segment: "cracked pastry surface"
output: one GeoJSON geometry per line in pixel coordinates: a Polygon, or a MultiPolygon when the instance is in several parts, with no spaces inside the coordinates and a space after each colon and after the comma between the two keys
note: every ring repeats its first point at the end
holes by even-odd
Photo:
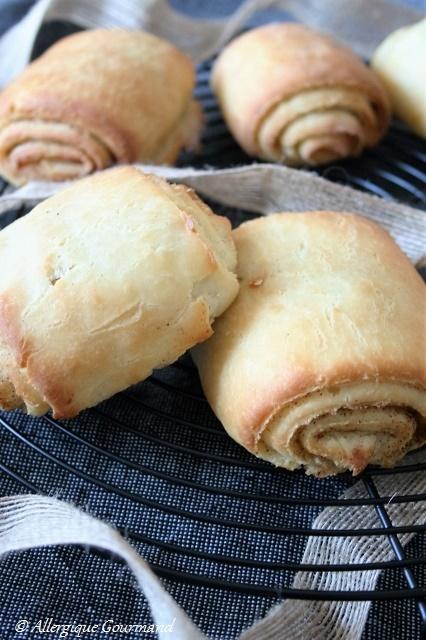
{"type": "Polygon", "coordinates": [[[116,163],[173,164],[182,148],[196,149],[202,119],[201,106],[191,98],[196,75],[191,60],[171,43],[146,32],[98,29],[74,34],[60,40],[27,67],[0,95],[0,174],[14,184],[22,184],[30,180],[65,180],[78,178],[116,163]]]}
{"type": "Polygon", "coordinates": [[[291,23],[277,23],[254,29],[237,38],[224,49],[214,66],[212,77],[212,86],[217,96],[226,121],[235,138],[247,153],[264,159],[291,165],[322,165],[349,156],[357,156],[364,148],[374,146],[388,128],[390,117],[390,105],[385,89],[378,76],[351,51],[331,38],[302,25],[291,23]]]}
{"type": "Polygon", "coordinates": [[[392,467],[408,451],[426,442],[426,288],[420,276],[385,230],[362,217],[347,213],[312,212],[272,214],[243,224],[233,232],[239,257],[238,274],[241,288],[236,300],[217,322],[213,337],[192,351],[207,399],[229,434],[253,454],[291,470],[304,466],[307,473],[319,476],[331,475],[349,469],[356,475],[369,463],[392,467]]]}
{"type": "Polygon", "coordinates": [[[210,336],[212,322],[233,300],[239,288],[235,274],[236,254],[228,219],[215,215],[188,187],[173,185],[128,166],[109,170],[81,180],[38,205],[33,211],[0,232],[0,404],[5,410],[24,406],[30,414],[39,415],[51,409],[55,417],[68,418],[150,375],[152,370],[171,363],[190,347],[210,336]]]}

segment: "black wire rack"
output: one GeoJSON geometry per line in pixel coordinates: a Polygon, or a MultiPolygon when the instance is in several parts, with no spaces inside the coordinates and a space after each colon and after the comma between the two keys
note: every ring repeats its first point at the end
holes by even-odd
{"type": "MultiPolygon", "coordinates": [[[[91,508],[92,512],[115,523],[118,529],[139,547],[158,575],[170,582],[265,598],[267,603],[283,598],[338,600],[403,601],[415,603],[421,628],[426,626],[426,586],[421,568],[426,566],[426,556],[406,554],[399,537],[403,533],[425,535],[426,525],[395,526],[390,518],[388,504],[426,501],[426,494],[388,496],[380,494],[378,477],[426,471],[426,463],[410,463],[410,457],[394,469],[368,468],[357,480],[346,474],[323,480],[306,477],[303,473],[282,471],[253,457],[231,441],[213,415],[203,395],[195,367],[187,354],[172,366],[154,373],[149,379],[69,421],[59,422],[50,416],[34,419],[17,412],[0,413],[0,471],[16,485],[30,492],[55,493],[91,508]],[[301,564],[304,547],[309,536],[386,537],[394,559],[385,562],[326,564],[301,564]],[[385,570],[399,575],[390,588],[380,587],[373,591],[294,589],[292,583],[295,572],[299,571],[334,572],[385,570]],[[325,530],[312,526],[316,516],[326,507],[374,509],[378,520],[374,528],[325,530]],[[355,482],[363,483],[365,497],[346,499],[340,495],[355,482]]],[[[359,157],[319,171],[323,176],[387,198],[394,198],[420,208],[426,208],[426,145],[396,121],[381,144],[359,157]]],[[[234,166],[252,161],[237,147],[226,128],[208,84],[210,62],[199,67],[196,95],[203,105],[206,119],[202,157],[183,157],[182,164],[189,162],[194,166],[234,166]]],[[[236,224],[253,215],[216,206],[236,224]]],[[[0,221],[4,226],[26,211],[11,211],[0,221]]]]}

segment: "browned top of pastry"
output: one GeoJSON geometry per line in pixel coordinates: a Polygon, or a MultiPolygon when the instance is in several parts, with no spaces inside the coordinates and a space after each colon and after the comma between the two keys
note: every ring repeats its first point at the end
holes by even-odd
{"type": "Polygon", "coordinates": [[[10,122],[29,119],[34,120],[66,122],[98,136],[107,146],[115,158],[122,162],[131,162],[139,159],[142,150],[145,157],[155,155],[158,146],[170,133],[184,115],[190,101],[195,75],[192,63],[186,55],[169,42],[145,32],[100,29],[78,33],[62,39],[51,47],[4,90],[0,97],[0,129],[10,122]]]}
{"type": "Polygon", "coordinates": [[[227,116],[236,136],[250,153],[256,153],[256,137],[260,124],[270,109],[280,101],[298,93],[315,88],[342,87],[362,90],[368,95],[373,108],[378,114],[378,120],[382,122],[384,131],[387,127],[390,115],[389,100],[378,76],[359,59],[351,50],[329,37],[302,25],[291,23],[274,23],[250,31],[232,41],[224,50],[215,64],[212,77],[212,86],[222,105],[226,105],[227,116]]]}
{"type": "Polygon", "coordinates": [[[426,295],[424,283],[407,258],[384,229],[368,220],[354,214],[330,212],[272,214],[243,224],[233,233],[238,253],[238,275],[241,289],[236,300],[216,324],[213,337],[194,351],[206,394],[217,415],[231,432],[239,431],[239,440],[250,446],[267,419],[279,409],[305,395],[326,387],[371,380],[379,382],[398,381],[426,389],[425,328],[426,295]]]}
{"type": "Polygon", "coordinates": [[[149,375],[152,370],[172,362],[188,348],[212,334],[211,323],[232,301],[239,289],[235,274],[236,256],[229,220],[215,215],[188,187],[175,185],[131,167],[122,167],[98,173],[74,184],[41,203],[31,212],[2,231],[0,237],[0,406],[7,409],[26,403],[28,411],[39,415],[51,408],[56,417],[69,417],[149,375]]]}

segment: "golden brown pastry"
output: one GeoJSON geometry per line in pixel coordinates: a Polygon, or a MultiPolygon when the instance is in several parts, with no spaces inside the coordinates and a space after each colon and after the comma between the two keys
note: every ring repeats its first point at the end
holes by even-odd
{"type": "Polygon", "coordinates": [[[391,467],[409,450],[426,442],[426,288],[419,275],[388,234],[379,226],[354,214],[313,212],[275,214],[246,223],[234,232],[239,264],[240,293],[233,304],[216,323],[213,337],[193,350],[205,393],[213,409],[231,436],[256,456],[291,470],[304,466],[308,474],[326,476],[348,469],[357,475],[369,462],[391,467]]]}
{"type": "Polygon", "coordinates": [[[174,163],[182,147],[196,147],[201,121],[200,106],[191,99],[195,76],[193,65],[187,56],[170,43],[149,33],[118,30],[96,30],[78,33],[60,40],[35,61],[0,94],[0,173],[13,184],[22,184],[30,180],[64,180],[78,178],[115,163],[142,162],[156,164],[174,163]]]}
{"type": "Polygon", "coordinates": [[[358,154],[365,148],[375,145],[387,129],[390,117],[389,101],[379,78],[353,52],[326,36],[299,24],[279,23],[257,28],[239,37],[226,47],[214,66],[212,84],[228,126],[239,143],[249,155],[292,165],[318,165],[358,154]]]}
{"type": "Polygon", "coordinates": [[[384,84],[390,97],[395,114],[403,120],[419,135],[426,138],[426,18],[411,26],[397,30],[387,37],[380,45],[373,56],[372,65],[384,84]]]}
{"type": "Polygon", "coordinates": [[[212,334],[211,323],[233,300],[239,288],[235,274],[236,256],[229,220],[215,215],[188,187],[172,185],[128,166],[99,173],[80,181],[43,202],[30,213],[0,232],[0,406],[6,409],[25,406],[30,414],[39,415],[51,408],[55,417],[68,418],[150,375],[152,370],[169,364],[189,348],[212,334]]]}

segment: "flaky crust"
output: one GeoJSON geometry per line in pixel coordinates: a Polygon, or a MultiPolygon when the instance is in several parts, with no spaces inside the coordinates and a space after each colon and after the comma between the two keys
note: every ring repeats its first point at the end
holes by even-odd
{"type": "Polygon", "coordinates": [[[0,232],[0,406],[7,410],[24,405],[31,414],[41,414],[51,408],[56,417],[70,417],[151,374],[152,369],[167,365],[192,346],[212,335],[211,323],[233,300],[239,288],[235,274],[236,254],[228,220],[213,214],[189,188],[175,185],[128,167],[103,172],[80,181],[40,204],[32,212],[0,232]]]}
{"type": "Polygon", "coordinates": [[[60,40],[35,61],[0,94],[0,173],[13,183],[21,184],[31,179],[61,180],[77,178],[115,163],[141,162],[162,164],[174,163],[182,147],[196,145],[201,124],[201,109],[191,98],[195,77],[193,65],[187,56],[170,43],[149,33],[102,29],[78,33],[60,40]]]}
{"type": "Polygon", "coordinates": [[[363,148],[375,145],[388,127],[390,116],[389,100],[379,78],[351,51],[329,37],[298,24],[278,23],[257,28],[239,37],[226,47],[215,64],[212,77],[212,86],[218,98],[226,121],[236,139],[248,154],[266,159],[293,165],[326,163],[349,155],[358,155],[363,148]]]}
{"type": "Polygon", "coordinates": [[[403,120],[419,135],[426,138],[426,18],[413,25],[398,30],[389,35],[380,45],[373,56],[372,65],[384,84],[390,97],[395,114],[403,120]]]}
{"type": "Polygon", "coordinates": [[[327,475],[349,468],[356,474],[370,462],[391,466],[409,449],[425,442],[426,392],[426,299],[424,283],[408,260],[385,231],[374,223],[353,214],[325,212],[275,214],[243,224],[234,233],[239,259],[240,295],[216,324],[213,337],[193,350],[204,390],[213,409],[231,436],[254,454],[292,470],[303,465],[310,474],[327,475]]]}

